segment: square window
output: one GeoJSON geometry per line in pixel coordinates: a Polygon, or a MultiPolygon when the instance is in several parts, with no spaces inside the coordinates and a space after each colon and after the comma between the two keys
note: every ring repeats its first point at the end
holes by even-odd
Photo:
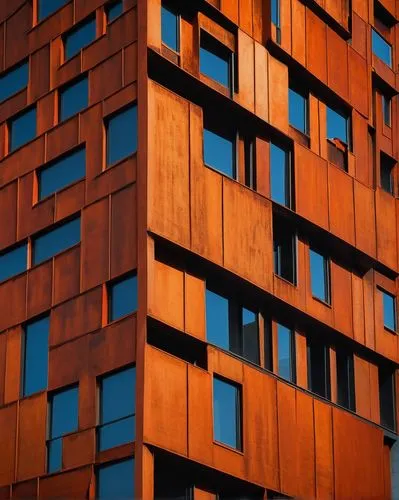
{"type": "Polygon", "coordinates": [[[180,52],[180,17],[168,3],[169,2],[162,1],[161,14],[161,23],[162,43],[169,47],[171,49],[176,52],[180,52]]]}
{"type": "Polygon", "coordinates": [[[96,496],[97,500],[108,499],[112,500],[119,499],[133,499],[135,496],[134,492],[135,488],[134,483],[134,458],[130,458],[125,460],[105,464],[98,467],[97,474],[97,492],[96,496]]]}
{"type": "Polygon", "coordinates": [[[106,12],[107,22],[109,23],[116,19],[118,17],[123,13],[123,2],[122,0],[118,0],[118,1],[113,2],[106,5],[106,12]]]}
{"type": "Polygon", "coordinates": [[[27,323],[25,327],[23,361],[24,359],[23,370],[23,396],[27,396],[46,389],[48,381],[48,350],[49,328],[50,317],[48,315],[40,319],[27,323]]]}
{"type": "Polygon", "coordinates": [[[392,47],[376,30],[372,29],[372,52],[387,65],[392,68],[392,47]]]}
{"type": "Polygon", "coordinates": [[[283,227],[280,227],[274,222],[274,273],[293,284],[296,284],[296,239],[290,231],[283,227]]]}
{"type": "Polygon", "coordinates": [[[216,377],[213,378],[213,406],[214,428],[214,439],[219,442],[227,445],[238,450],[242,450],[241,427],[241,391],[239,387],[232,383],[227,382],[216,377]]]}
{"type": "Polygon", "coordinates": [[[137,105],[134,105],[116,113],[106,120],[107,142],[107,166],[112,165],[129,156],[137,151],[137,105]]]}
{"type": "Polygon", "coordinates": [[[10,153],[32,140],[36,137],[36,107],[33,107],[11,119],[10,121],[9,128],[10,140],[9,145],[10,153]]]}
{"type": "Polygon", "coordinates": [[[19,92],[23,89],[27,87],[29,78],[29,64],[27,60],[10,69],[4,73],[0,77],[0,103],[4,101],[13,95],[19,92]]]}
{"type": "Polygon", "coordinates": [[[109,321],[113,321],[132,313],[137,310],[138,303],[137,284],[137,276],[133,275],[130,275],[109,284],[109,321]]]}
{"type": "Polygon", "coordinates": [[[71,0],[38,0],[38,21],[40,21],[45,18],[49,16],[54,12],[63,6],[71,0]]]}
{"type": "Polygon", "coordinates": [[[327,138],[331,140],[338,139],[346,145],[349,145],[348,134],[348,118],[341,113],[327,106],[327,138]]]}
{"type": "Polygon", "coordinates": [[[290,87],[289,90],[289,121],[290,125],[304,134],[308,134],[308,99],[306,96],[290,87]]]}
{"type": "Polygon", "coordinates": [[[396,332],[396,301],[395,297],[385,291],[381,290],[382,295],[383,299],[383,315],[384,327],[392,331],[396,332]]]}
{"type": "Polygon", "coordinates": [[[288,152],[280,147],[270,142],[270,170],[271,196],[272,200],[291,209],[292,207],[292,183],[290,161],[290,156],[288,152]]]}
{"type": "Polygon", "coordinates": [[[384,123],[386,126],[391,127],[391,98],[387,97],[386,95],[382,94],[382,107],[384,123]]]}
{"type": "Polygon", "coordinates": [[[310,390],[314,393],[329,400],[330,398],[330,374],[329,351],[329,347],[318,341],[308,339],[308,385],[310,390]]]}
{"type": "Polygon", "coordinates": [[[89,93],[88,86],[88,78],[85,76],[61,89],[59,95],[59,121],[61,122],[77,114],[88,106],[88,97],[89,93]]]}
{"type": "Polygon", "coordinates": [[[204,75],[232,91],[233,87],[232,68],[232,64],[233,54],[228,48],[206,33],[201,30],[200,51],[200,72],[204,75]]]}
{"type": "Polygon", "coordinates": [[[322,301],[328,304],[330,303],[330,280],[329,263],[328,259],[319,253],[314,250],[310,249],[310,262],[311,284],[311,288],[313,297],[317,298],[322,301]]]}
{"type": "Polygon", "coordinates": [[[295,336],[294,332],[285,326],[277,323],[277,339],[278,343],[277,347],[278,353],[278,374],[283,378],[291,382],[295,383],[296,379],[295,356],[295,336]]]}
{"type": "Polygon", "coordinates": [[[79,53],[81,49],[82,49],[91,43],[96,39],[96,22],[95,17],[91,17],[74,28],[64,36],[64,40],[65,60],[67,60],[79,53]]]}
{"type": "Polygon", "coordinates": [[[354,368],[353,355],[345,352],[341,350],[337,350],[336,353],[337,386],[337,403],[342,406],[350,410],[355,411],[355,395],[354,372],[354,368]]]}
{"type": "Polygon", "coordinates": [[[234,179],[236,178],[235,151],[235,139],[227,135],[223,135],[219,133],[204,127],[203,133],[204,161],[205,165],[210,167],[234,179]]]}
{"type": "Polygon", "coordinates": [[[0,254],[0,282],[4,281],[27,270],[27,243],[23,243],[23,244],[13,248],[12,250],[4,251],[0,254]]]}
{"type": "Polygon", "coordinates": [[[381,188],[388,193],[394,195],[394,176],[393,176],[395,165],[396,167],[396,161],[392,158],[382,152],[380,154],[380,180],[381,188]]]}

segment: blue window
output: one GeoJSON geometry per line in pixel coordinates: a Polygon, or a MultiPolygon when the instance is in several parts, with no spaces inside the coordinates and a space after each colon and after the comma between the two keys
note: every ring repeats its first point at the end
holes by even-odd
{"type": "Polygon", "coordinates": [[[134,458],[130,458],[126,460],[115,462],[100,466],[97,471],[97,493],[96,497],[98,500],[107,499],[115,500],[116,499],[125,500],[134,498],[134,458]]]}
{"type": "Polygon", "coordinates": [[[383,299],[383,309],[384,327],[392,331],[396,331],[396,304],[395,297],[385,291],[381,290],[382,295],[383,299]]]}
{"type": "Polygon", "coordinates": [[[102,377],[100,384],[100,424],[98,430],[98,447],[100,451],[115,447],[135,440],[135,390],[136,386],[135,371],[135,367],[130,368],[102,377]]]}
{"type": "Polygon", "coordinates": [[[129,314],[137,310],[138,301],[137,294],[137,276],[128,276],[114,282],[109,285],[109,321],[113,321],[129,314]]]}
{"type": "Polygon", "coordinates": [[[211,37],[205,32],[201,32],[200,53],[200,72],[206,76],[226,87],[232,90],[232,53],[230,50],[215,39],[211,37]]]}
{"type": "Polygon", "coordinates": [[[170,6],[165,5],[165,2],[162,2],[161,15],[161,24],[162,42],[170,48],[176,52],[179,52],[180,48],[179,30],[180,26],[180,19],[179,17],[170,6]]]}
{"type": "Polygon", "coordinates": [[[67,60],[79,53],[81,49],[82,49],[94,41],[96,37],[96,22],[94,17],[91,18],[80,24],[75,28],[65,35],[64,41],[65,53],[65,60],[67,60]]]}
{"type": "Polygon", "coordinates": [[[118,112],[112,116],[106,121],[107,135],[107,166],[114,164],[137,151],[137,105],[135,105],[118,112]]]}
{"type": "Polygon", "coordinates": [[[206,292],[206,329],[208,342],[218,346],[228,351],[230,346],[229,333],[229,304],[228,299],[207,289],[206,292]]]}
{"type": "Polygon", "coordinates": [[[239,387],[234,384],[225,381],[218,378],[214,377],[213,382],[213,406],[214,428],[214,439],[219,442],[240,450],[242,449],[241,434],[241,391],[239,387]]]}
{"type": "Polygon", "coordinates": [[[6,251],[0,254],[0,282],[8,279],[13,276],[14,276],[23,272],[27,269],[27,244],[25,243],[16,247],[11,250],[6,251]]]}
{"type": "Polygon", "coordinates": [[[118,1],[113,2],[106,6],[106,12],[108,24],[114,20],[118,17],[123,13],[123,2],[122,0],[118,0],[118,1]]]}
{"type": "Polygon", "coordinates": [[[372,50],[374,54],[386,64],[390,67],[392,67],[392,48],[390,44],[376,31],[372,28],[372,50]]]}
{"type": "Polygon", "coordinates": [[[349,144],[348,137],[348,119],[342,114],[338,112],[327,106],[327,139],[339,139],[344,143],[348,145],[349,144]]]}
{"type": "Polygon", "coordinates": [[[71,247],[80,242],[80,217],[69,221],[33,239],[32,244],[33,255],[32,256],[32,261],[33,265],[36,265],[71,247]]]}
{"type": "Polygon", "coordinates": [[[78,113],[88,106],[88,78],[84,77],[67,86],[60,91],[59,104],[59,121],[61,122],[78,113]]]}
{"type": "Polygon", "coordinates": [[[70,1],[71,0],[39,0],[38,5],[38,20],[40,21],[45,18],[47,17],[57,10],[70,1]]]}
{"type": "Polygon", "coordinates": [[[274,25],[278,27],[280,27],[280,0],[271,0],[271,20],[274,25]]]}
{"type": "Polygon", "coordinates": [[[36,106],[20,114],[14,118],[10,119],[10,125],[9,129],[10,137],[10,152],[11,152],[22,146],[32,140],[36,137],[36,106]]]}
{"type": "Polygon", "coordinates": [[[278,374],[283,378],[291,382],[295,382],[295,341],[294,332],[286,327],[278,323],[277,327],[278,349],[278,374]]]}
{"type": "Polygon", "coordinates": [[[232,178],[235,178],[236,174],[235,161],[235,140],[231,137],[217,133],[206,128],[203,131],[204,164],[232,178]]]}
{"type": "Polygon", "coordinates": [[[270,142],[270,167],[271,189],[271,199],[276,202],[291,208],[291,180],[290,159],[289,152],[270,142]]]}
{"type": "Polygon", "coordinates": [[[25,327],[24,358],[23,381],[23,396],[28,396],[32,394],[46,389],[48,380],[48,351],[49,329],[49,316],[28,323],[25,327]]]}
{"type": "Polygon", "coordinates": [[[28,61],[24,61],[24,62],[12,68],[0,76],[0,103],[23,89],[28,86],[29,72],[29,66],[28,61]]]}
{"type": "Polygon", "coordinates": [[[292,126],[304,134],[308,134],[308,99],[302,94],[291,88],[289,88],[289,122],[291,126],[292,126]]]}
{"type": "Polygon", "coordinates": [[[310,262],[311,284],[312,296],[321,300],[326,303],[330,303],[330,280],[329,263],[328,259],[319,253],[311,249],[310,250],[310,262]]]}
{"type": "Polygon", "coordinates": [[[77,431],[78,427],[78,386],[73,386],[55,393],[50,397],[49,404],[50,419],[49,422],[49,439],[47,443],[48,451],[48,464],[47,468],[49,473],[55,472],[62,469],[62,437],[67,434],[77,431]]]}
{"type": "Polygon", "coordinates": [[[39,194],[39,198],[40,200],[85,177],[86,159],[85,148],[82,148],[70,153],[55,161],[38,172],[39,194]]]}

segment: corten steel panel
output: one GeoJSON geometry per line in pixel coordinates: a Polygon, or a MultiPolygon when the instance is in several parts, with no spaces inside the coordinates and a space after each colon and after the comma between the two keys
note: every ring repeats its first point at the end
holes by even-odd
{"type": "Polygon", "coordinates": [[[326,25],[308,8],[306,8],[306,57],[307,67],[310,72],[320,80],[325,83],[327,82],[327,46],[326,25]]]}
{"type": "Polygon", "coordinates": [[[5,44],[6,48],[5,55],[5,66],[8,67],[12,66],[25,57],[28,51],[28,41],[27,34],[30,28],[31,28],[30,21],[32,14],[32,6],[30,2],[25,2],[21,8],[13,10],[13,14],[8,18],[5,24],[5,44]]]}
{"type": "Polygon", "coordinates": [[[328,196],[329,206],[330,231],[354,246],[355,240],[354,204],[354,198],[353,179],[340,169],[329,163],[328,170],[328,182],[329,192],[328,196]]]}
{"type": "Polygon", "coordinates": [[[28,89],[29,101],[33,102],[49,91],[50,81],[50,72],[49,68],[50,60],[50,47],[47,45],[31,55],[30,64],[30,80],[28,89]]]}
{"type": "Polygon", "coordinates": [[[295,29],[292,29],[292,57],[296,60],[304,66],[305,66],[306,56],[306,32],[305,28],[306,18],[306,8],[304,4],[299,0],[291,0],[292,18],[292,26],[295,26],[295,29]]]}
{"type": "Polygon", "coordinates": [[[90,485],[92,481],[94,481],[92,470],[89,466],[72,471],[41,478],[39,482],[39,498],[54,498],[55,491],[60,498],[87,498],[89,494],[90,485]]]}
{"type": "Polygon", "coordinates": [[[268,91],[268,51],[260,44],[255,42],[255,49],[254,56],[255,60],[254,64],[255,78],[255,114],[264,120],[268,121],[269,112],[268,91]]]}
{"type": "Polygon", "coordinates": [[[184,328],[187,333],[205,341],[206,332],[205,331],[205,281],[187,273],[184,273],[184,328]]]}
{"type": "Polygon", "coordinates": [[[363,282],[361,277],[353,273],[351,274],[352,281],[352,308],[353,330],[353,336],[356,341],[362,344],[365,344],[365,322],[364,299],[363,282]]]}
{"type": "Polygon", "coordinates": [[[331,29],[327,27],[327,84],[332,90],[345,99],[348,99],[348,44],[335,32],[331,29]]]}
{"type": "Polygon", "coordinates": [[[12,492],[12,498],[35,498],[37,495],[38,483],[38,479],[34,479],[28,481],[17,483],[13,485],[12,492]]]}
{"type": "Polygon", "coordinates": [[[288,132],[288,70],[287,66],[283,64],[269,54],[268,61],[268,95],[269,101],[268,105],[269,109],[269,120],[272,125],[286,133],[288,132]]]}
{"type": "Polygon", "coordinates": [[[53,285],[53,304],[56,305],[61,302],[65,301],[79,294],[80,288],[80,245],[60,254],[54,258],[53,285]]]}
{"type": "Polygon", "coordinates": [[[334,473],[333,450],[333,437],[331,433],[332,423],[332,408],[327,404],[315,399],[314,402],[314,419],[315,441],[315,461],[316,463],[315,476],[316,485],[315,498],[326,499],[334,498],[334,473]]]}
{"type": "Polygon", "coordinates": [[[396,271],[398,267],[397,227],[396,204],[395,200],[392,196],[380,189],[375,192],[376,214],[377,250],[377,258],[384,264],[396,271]]]}
{"type": "Polygon", "coordinates": [[[352,338],[353,336],[352,295],[352,274],[347,270],[331,261],[331,273],[332,277],[331,281],[332,289],[332,298],[334,321],[334,325],[336,329],[352,338]]]}
{"type": "Polygon", "coordinates": [[[0,248],[4,248],[14,243],[16,240],[17,212],[17,205],[18,185],[16,181],[11,183],[0,189],[0,217],[3,221],[7,219],[8,223],[3,225],[0,234],[0,248]]]}
{"type": "Polygon", "coordinates": [[[51,260],[38,266],[29,271],[27,281],[27,318],[31,318],[51,308],[52,302],[52,282],[53,264],[51,260]]]}
{"type": "Polygon", "coordinates": [[[62,459],[64,468],[73,468],[92,463],[95,458],[95,428],[78,433],[69,435],[63,438],[63,442],[62,459]]]}
{"type": "Polygon", "coordinates": [[[15,472],[16,456],[15,445],[17,429],[17,405],[16,404],[0,409],[0,424],[2,430],[0,434],[0,444],[2,452],[0,462],[0,485],[11,484],[15,478],[15,472]]]}
{"type": "Polygon", "coordinates": [[[255,91],[254,86],[254,74],[255,70],[254,63],[255,41],[239,29],[237,38],[238,52],[237,58],[239,62],[238,67],[238,82],[239,92],[236,94],[235,99],[240,105],[254,112],[255,91]]]}
{"type": "Polygon", "coordinates": [[[27,276],[25,274],[9,280],[0,285],[0,331],[23,322],[26,318],[26,294],[27,276]]]}
{"type": "Polygon", "coordinates": [[[90,72],[90,100],[92,103],[97,102],[105,98],[114,93],[122,87],[122,52],[118,52],[117,54],[100,64],[90,72]]]}
{"type": "MultiPolygon", "coordinates": [[[[367,61],[351,47],[348,47],[349,53],[349,74],[350,100],[353,106],[358,112],[367,117],[369,113],[368,88],[368,72],[367,61]]],[[[354,132],[354,136],[356,137],[356,132],[354,132]]]]}
{"type": "Polygon", "coordinates": [[[64,386],[73,384],[79,381],[80,376],[87,370],[89,351],[89,337],[87,335],[50,350],[49,355],[49,365],[48,386],[49,390],[54,390],[64,386]]]}
{"type": "Polygon", "coordinates": [[[21,377],[22,373],[21,369],[22,335],[21,327],[16,327],[7,331],[6,363],[5,364],[5,377],[4,400],[5,404],[18,400],[21,392],[21,377]]]}

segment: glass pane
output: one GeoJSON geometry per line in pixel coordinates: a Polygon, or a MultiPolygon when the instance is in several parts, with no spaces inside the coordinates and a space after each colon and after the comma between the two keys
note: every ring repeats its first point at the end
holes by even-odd
{"type": "Polygon", "coordinates": [[[86,77],[82,79],[67,87],[60,92],[60,121],[63,121],[76,114],[84,109],[88,106],[88,78],[86,77]]]}
{"type": "Polygon", "coordinates": [[[332,139],[339,138],[343,143],[348,144],[347,127],[347,119],[343,116],[327,106],[327,139],[332,139]]]}
{"type": "Polygon", "coordinates": [[[291,330],[280,324],[277,325],[278,341],[278,374],[285,379],[294,382],[295,380],[294,375],[292,353],[292,343],[293,339],[291,330]]]}
{"type": "Polygon", "coordinates": [[[4,253],[0,255],[0,282],[1,282],[11,277],[23,272],[27,269],[27,245],[25,242],[24,244],[4,253]]]}
{"type": "Polygon", "coordinates": [[[99,451],[101,451],[115,447],[127,443],[135,441],[135,417],[133,416],[122,420],[105,425],[99,428],[98,433],[99,447],[99,451]]]}
{"type": "Polygon", "coordinates": [[[305,97],[291,89],[289,89],[289,119],[290,125],[294,127],[298,130],[307,135],[307,115],[306,111],[307,101],[305,97]]]}
{"type": "Polygon", "coordinates": [[[203,134],[204,144],[204,163],[207,165],[232,178],[235,178],[234,165],[234,141],[204,128],[203,134]]]}
{"type": "Polygon", "coordinates": [[[383,299],[384,322],[384,326],[396,332],[396,315],[395,298],[389,294],[382,291],[383,299]]]}
{"type": "Polygon", "coordinates": [[[74,386],[56,393],[51,397],[51,412],[50,435],[51,439],[57,438],[69,433],[76,431],[78,427],[78,386],[74,386]]]}
{"type": "Polygon", "coordinates": [[[110,285],[110,321],[113,321],[137,310],[138,299],[137,296],[137,276],[132,276],[110,285]]]}
{"type": "Polygon", "coordinates": [[[203,34],[201,36],[200,59],[200,72],[224,86],[230,88],[231,84],[230,71],[231,52],[215,40],[203,34]]]}
{"type": "Polygon", "coordinates": [[[392,68],[392,49],[391,47],[380,34],[373,29],[372,32],[372,50],[374,54],[386,64],[392,68]]]}
{"type": "Polygon", "coordinates": [[[2,102],[26,87],[28,85],[29,71],[29,66],[27,60],[18,66],[13,68],[5,73],[0,77],[0,102],[2,102]]]}
{"type": "Polygon", "coordinates": [[[380,176],[381,186],[387,193],[393,194],[393,190],[392,173],[394,165],[391,161],[389,161],[385,155],[380,155],[380,176]]]}
{"type": "Polygon", "coordinates": [[[382,101],[383,113],[384,121],[385,125],[390,126],[391,126],[391,99],[383,95],[382,96],[382,101]]]}
{"type": "Polygon", "coordinates": [[[328,351],[325,345],[319,343],[313,342],[309,345],[308,370],[310,370],[310,376],[309,385],[311,391],[325,398],[330,398],[329,364],[327,360],[328,351]]]}
{"type": "Polygon", "coordinates": [[[111,165],[136,152],[137,150],[137,106],[135,105],[111,117],[108,122],[107,127],[107,166],[111,165]]]}
{"type": "Polygon", "coordinates": [[[274,237],[274,272],[279,276],[291,283],[295,284],[296,280],[296,250],[295,241],[289,231],[276,230],[274,237]]]}
{"type": "Polygon", "coordinates": [[[97,478],[97,493],[96,498],[100,500],[104,498],[123,500],[132,499],[134,498],[134,458],[129,459],[99,467],[97,478]]]}
{"type": "Polygon", "coordinates": [[[259,364],[259,342],[258,319],[258,315],[248,309],[242,308],[242,326],[243,348],[243,357],[253,362],[254,363],[259,364]]]}
{"type": "Polygon", "coordinates": [[[24,365],[23,396],[27,396],[47,388],[48,374],[48,349],[49,327],[49,315],[39,320],[27,324],[25,328],[25,342],[24,365]]]}
{"type": "Polygon", "coordinates": [[[18,148],[32,140],[36,137],[36,108],[32,108],[10,121],[10,151],[13,151],[18,148]]]}
{"type": "Polygon", "coordinates": [[[240,448],[240,439],[238,433],[238,424],[239,426],[238,416],[241,410],[237,407],[238,399],[238,389],[233,385],[220,380],[214,377],[213,389],[214,407],[214,439],[235,448],[240,448]]]}
{"type": "Polygon", "coordinates": [[[207,339],[209,343],[216,345],[224,349],[229,350],[229,305],[227,299],[209,290],[206,290],[206,327],[207,339]]]}
{"type": "Polygon", "coordinates": [[[111,22],[118,17],[123,13],[123,4],[122,0],[118,0],[120,1],[115,2],[108,6],[107,11],[107,16],[108,22],[111,22]]]}
{"type": "Polygon", "coordinates": [[[135,367],[131,368],[103,377],[101,381],[101,392],[100,415],[100,420],[101,424],[108,423],[121,418],[126,417],[135,413],[135,367]]]}
{"type": "Polygon", "coordinates": [[[276,25],[278,28],[280,25],[280,0],[271,0],[271,19],[272,23],[276,25]]]}
{"type": "Polygon", "coordinates": [[[270,142],[270,164],[271,186],[271,194],[272,200],[286,206],[290,206],[290,197],[288,171],[288,164],[287,152],[270,142]]]}
{"type": "Polygon", "coordinates": [[[81,49],[85,47],[95,40],[96,36],[96,25],[95,18],[91,18],[91,19],[83,23],[76,28],[65,36],[65,40],[64,44],[65,48],[65,60],[69,59],[78,53],[81,49]]]}
{"type": "Polygon", "coordinates": [[[68,222],[40,236],[33,240],[33,265],[38,264],[67,249],[80,242],[80,217],[68,222]]]}
{"type": "Polygon", "coordinates": [[[170,48],[176,52],[179,52],[179,19],[177,15],[172,11],[163,5],[162,4],[161,18],[162,28],[161,26],[162,34],[162,42],[170,48]]]}
{"type": "Polygon", "coordinates": [[[321,255],[313,250],[310,249],[310,259],[311,281],[312,295],[317,298],[325,302],[329,302],[329,285],[327,279],[327,262],[325,258],[321,255]]]}
{"type": "Polygon", "coordinates": [[[57,10],[62,6],[69,2],[69,0],[39,0],[38,5],[38,19],[39,21],[43,19],[51,14],[57,10]]]}
{"type": "Polygon", "coordinates": [[[62,437],[48,442],[48,463],[47,467],[48,473],[51,473],[59,471],[62,469],[62,437]]]}
{"type": "Polygon", "coordinates": [[[396,426],[396,417],[395,390],[394,373],[389,369],[384,369],[379,366],[379,389],[380,411],[380,415],[381,425],[390,429],[395,430],[396,426]]]}
{"type": "Polygon", "coordinates": [[[39,189],[39,199],[42,199],[85,177],[86,161],[86,153],[85,148],[76,151],[56,161],[38,173],[39,189]]]}

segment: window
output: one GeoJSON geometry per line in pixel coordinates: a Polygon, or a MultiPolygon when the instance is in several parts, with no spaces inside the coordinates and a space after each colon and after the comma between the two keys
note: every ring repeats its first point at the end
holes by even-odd
{"type": "Polygon", "coordinates": [[[314,339],[308,339],[308,385],[310,390],[314,393],[327,399],[330,399],[330,374],[329,351],[329,347],[314,339]]]}
{"type": "Polygon", "coordinates": [[[109,463],[99,466],[97,473],[97,493],[96,497],[98,500],[107,499],[134,499],[134,459],[132,458],[120,461],[109,463]]]}
{"type": "Polygon", "coordinates": [[[282,205],[292,208],[292,195],[291,188],[292,182],[291,178],[290,157],[289,153],[280,147],[270,142],[270,166],[271,188],[271,196],[272,200],[282,205]]]}
{"type": "Polygon", "coordinates": [[[204,127],[203,134],[204,160],[205,165],[214,169],[232,178],[236,179],[235,150],[236,140],[231,136],[222,134],[204,127]]]}
{"type": "Polygon", "coordinates": [[[109,285],[109,321],[114,321],[137,310],[138,297],[137,296],[137,276],[128,276],[114,282],[109,285]]]}
{"type": "Polygon", "coordinates": [[[311,288],[313,297],[317,298],[322,301],[329,304],[330,302],[330,281],[329,260],[325,257],[319,253],[312,249],[310,249],[310,262],[311,284],[311,288]]]}
{"type": "Polygon", "coordinates": [[[61,89],[59,96],[59,121],[61,122],[80,112],[88,106],[88,78],[86,76],[61,89]]]}
{"type": "Polygon", "coordinates": [[[78,217],[38,236],[32,240],[32,264],[36,265],[71,247],[80,242],[80,217],[78,217]]]}
{"type": "Polygon", "coordinates": [[[123,2],[122,0],[118,0],[107,5],[106,8],[106,12],[107,22],[109,23],[116,19],[118,17],[123,13],[123,2]]]}
{"type": "Polygon", "coordinates": [[[96,22],[95,17],[92,17],[87,20],[78,25],[78,26],[65,35],[64,40],[65,60],[67,60],[79,53],[81,49],[82,49],[94,41],[96,37],[96,22]]]}
{"type": "Polygon", "coordinates": [[[372,52],[387,65],[392,68],[392,47],[376,30],[372,29],[372,52]]]}
{"type": "Polygon", "coordinates": [[[179,52],[180,48],[180,20],[179,16],[169,4],[168,6],[168,2],[162,1],[161,14],[161,23],[162,43],[164,44],[176,52],[179,52]]]}
{"type": "Polygon", "coordinates": [[[271,0],[271,21],[276,27],[280,27],[280,0],[271,0]]]}
{"type": "Polygon", "coordinates": [[[107,119],[106,123],[107,135],[107,166],[109,166],[116,163],[137,151],[137,105],[135,105],[118,112],[107,119]]]}
{"type": "Polygon", "coordinates": [[[11,152],[15,150],[34,139],[36,136],[36,107],[29,109],[18,115],[10,120],[9,132],[10,136],[9,148],[11,152]]]}
{"type": "Polygon", "coordinates": [[[327,138],[331,140],[338,139],[347,146],[349,144],[348,135],[348,118],[341,113],[327,106],[327,138]]]}
{"type": "Polygon", "coordinates": [[[134,441],[135,437],[135,387],[136,383],[134,366],[130,368],[102,377],[100,383],[100,423],[98,429],[98,449],[101,451],[134,441]]]}
{"type": "Polygon", "coordinates": [[[85,148],[81,148],[58,159],[52,162],[47,166],[38,172],[39,196],[39,200],[44,198],[83,178],[85,177],[86,161],[86,153],[85,148]]]}
{"type": "Polygon", "coordinates": [[[289,91],[289,122],[291,126],[292,126],[304,134],[308,134],[308,100],[307,96],[296,90],[290,86],[289,91]]]}
{"type": "Polygon", "coordinates": [[[296,380],[295,355],[295,335],[294,331],[280,324],[277,324],[278,355],[278,374],[283,378],[294,383],[296,380]]]}
{"type": "Polygon", "coordinates": [[[23,89],[28,86],[29,72],[29,66],[28,61],[24,61],[24,62],[12,68],[0,76],[0,103],[23,89]]]}
{"type": "Polygon", "coordinates": [[[213,406],[214,428],[214,439],[233,448],[240,450],[242,449],[241,430],[241,391],[238,386],[215,377],[213,378],[213,406]]]}
{"type": "Polygon", "coordinates": [[[233,56],[231,51],[225,46],[205,32],[201,31],[200,50],[200,72],[204,75],[217,82],[223,86],[229,88],[232,92],[233,86],[233,79],[232,62],[233,56]]]}
{"type": "Polygon", "coordinates": [[[391,98],[383,94],[382,95],[382,108],[384,124],[389,127],[391,127],[391,98]]]}
{"type": "Polygon", "coordinates": [[[24,346],[23,358],[24,360],[23,373],[23,396],[28,396],[32,394],[46,389],[48,380],[48,351],[49,329],[49,316],[27,323],[25,327],[24,346]]]}
{"type": "Polygon", "coordinates": [[[337,400],[338,404],[355,412],[355,395],[354,372],[354,368],[353,355],[345,352],[341,350],[337,350],[336,353],[337,386],[337,400]]]}
{"type": "Polygon", "coordinates": [[[381,188],[388,193],[394,195],[394,169],[396,164],[395,160],[382,152],[380,154],[380,180],[381,188]]]}
{"type": "Polygon", "coordinates": [[[47,17],[60,8],[70,1],[68,0],[38,0],[38,21],[40,21],[45,18],[47,17]]]}
{"type": "Polygon", "coordinates": [[[23,243],[23,244],[13,248],[12,250],[5,251],[0,254],[0,282],[4,281],[8,279],[13,276],[17,275],[23,272],[27,269],[27,243],[23,243]]]}
{"type": "Polygon", "coordinates": [[[296,237],[287,228],[279,226],[274,222],[274,273],[293,284],[296,284],[296,237]]]}
{"type": "Polygon", "coordinates": [[[383,315],[384,327],[392,331],[396,332],[396,302],[395,297],[388,293],[380,289],[382,295],[383,301],[383,315]]]}
{"type": "Polygon", "coordinates": [[[396,430],[396,412],[395,389],[395,383],[394,379],[395,371],[387,367],[383,367],[379,366],[379,389],[380,411],[380,421],[381,425],[392,430],[396,430]]]}
{"type": "Polygon", "coordinates": [[[47,443],[48,455],[47,454],[48,464],[47,468],[49,473],[55,472],[62,469],[62,437],[67,434],[77,431],[78,427],[78,386],[73,386],[55,393],[50,396],[49,405],[49,411],[50,415],[49,424],[49,439],[47,443]]]}

